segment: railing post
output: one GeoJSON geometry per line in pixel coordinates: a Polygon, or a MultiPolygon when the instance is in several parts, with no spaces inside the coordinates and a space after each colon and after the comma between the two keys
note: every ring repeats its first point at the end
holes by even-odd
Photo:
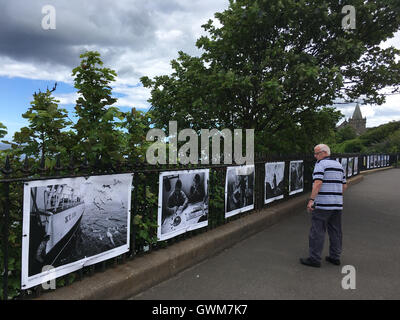
{"type": "MultiPolygon", "coordinates": [[[[3,300],[8,300],[8,256],[9,228],[10,200],[10,183],[5,181],[4,186],[4,192],[5,196],[4,203],[4,218],[3,231],[2,233],[4,238],[3,241],[4,266],[3,283],[3,300]]],[[[3,171],[6,177],[12,172],[10,165],[9,158],[7,155],[6,160],[5,167],[3,171]]]]}

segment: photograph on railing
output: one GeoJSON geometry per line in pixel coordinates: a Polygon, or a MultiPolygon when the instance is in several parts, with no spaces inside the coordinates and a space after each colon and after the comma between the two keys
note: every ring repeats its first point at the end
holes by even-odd
{"type": "Polygon", "coordinates": [[[354,159],[354,164],[353,175],[358,175],[359,171],[359,159],[360,158],[356,157],[354,159]]]}
{"type": "Polygon", "coordinates": [[[289,195],[292,195],[303,192],[304,188],[304,161],[302,160],[295,160],[297,161],[292,161],[290,162],[289,183],[289,195]]]}
{"type": "Polygon", "coordinates": [[[348,168],[348,159],[346,158],[342,158],[341,161],[342,166],[344,171],[344,174],[347,178],[348,168]]]}
{"type": "Polygon", "coordinates": [[[225,217],[228,218],[241,213],[252,210],[254,209],[255,183],[255,168],[254,164],[249,166],[235,167],[227,167],[225,194],[225,209],[226,207],[225,217]]]}
{"type": "Polygon", "coordinates": [[[353,170],[354,158],[352,157],[351,156],[348,160],[348,173],[347,177],[352,177],[353,175],[353,170]]]}
{"type": "Polygon", "coordinates": [[[21,288],[26,289],[41,284],[51,276],[56,278],[75,271],[85,266],[91,265],[117,256],[129,251],[130,225],[130,211],[132,180],[132,174],[100,176],[33,181],[25,184],[24,193],[23,233],[22,254],[22,273],[21,288]]]}
{"type": "Polygon", "coordinates": [[[209,169],[200,170],[165,172],[160,174],[159,183],[158,229],[157,235],[159,241],[163,241],[193,230],[208,226],[209,192],[209,169]]]}
{"type": "Polygon", "coordinates": [[[270,163],[265,163],[265,205],[273,202],[284,198],[285,184],[284,180],[285,166],[285,162],[274,162],[270,163]]]}
{"type": "Polygon", "coordinates": [[[379,168],[378,155],[374,155],[374,168],[379,168]]]}

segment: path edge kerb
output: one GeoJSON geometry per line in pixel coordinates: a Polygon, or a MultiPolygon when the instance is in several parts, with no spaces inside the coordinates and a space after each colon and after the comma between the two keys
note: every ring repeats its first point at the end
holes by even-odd
{"type": "MultiPolygon", "coordinates": [[[[153,286],[174,276],[178,273],[203,261],[213,256],[243,240],[265,229],[294,214],[298,213],[299,209],[305,209],[307,199],[309,195],[308,193],[271,207],[263,209],[252,214],[226,224],[214,229],[178,243],[164,249],[157,250],[128,262],[74,283],[70,285],[42,295],[36,300],[108,300],[127,299],[153,286]]],[[[349,186],[354,185],[362,181],[365,173],[362,173],[348,181],[349,186]]],[[[372,170],[375,172],[390,169],[390,168],[372,170]]],[[[373,172],[369,170],[368,174],[373,172]]]]}

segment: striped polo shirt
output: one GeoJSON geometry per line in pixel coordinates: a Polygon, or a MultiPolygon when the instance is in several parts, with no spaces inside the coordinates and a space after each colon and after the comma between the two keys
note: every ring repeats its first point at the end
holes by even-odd
{"type": "Polygon", "coordinates": [[[342,166],[339,162],[328,157],[321,160],[316,163],[315,168],[313,174],[313,181],[319,180],[323,182],[319,193],[315,200],[315,208],[323,210],[343,210],[343,185],[347,183],[345,174],[342,166]]]}

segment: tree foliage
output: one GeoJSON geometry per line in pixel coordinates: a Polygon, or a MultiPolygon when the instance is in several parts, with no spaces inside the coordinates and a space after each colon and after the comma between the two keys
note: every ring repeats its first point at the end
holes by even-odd
{"type": "Polygon", "coordinates": [[[151,143],[146,141],[146,134],[151,128],[152,121],[151,114],[148,112],[139,111],[134,108],[132,108],[130,112],[122,113],[123,119],[119,126],[126,132],[123,136],[123,142],[121,146],[121,152],[127,157],[132,160],[140,162],[145,162],[145,156],[147,149],[151,143]]]}
{"type": "Polygon", "coordinates": [[[7,130],[7,127],[2,123],[0,121],[0,139],[4,138],[5,134],[6,136],[8,132],[7,130]]]}
{"type": "Polygon", "coordinates": [[[98,52],[88,51],[80,56],[81,60],[80,66],[76,67],[73,71],[74,81],[75,87],[78,91],[79,97],[76,103],[75,111],[78,121],[73,127],[76,131],[76,143],[74,150],[78,157],[86,156],[89,161],[100,160],[105,163],[116,160],[122,160],[122,156],[119,151],[119,146],[121,142],[121,137],[120,132],[116,129],[115,118],[122,119],[122,115],[118,108],[112,106],[117,102],[116,98],[112,97],[112,90],[111,85],[117,75],[115,71],[109,68],[102,67],[103,63],[98,52]]]}
{"type": "Polygon", "coordinates": [[[58,102],[52,95],[56,89],[57,85],[57,83],[51,91],[47,88],[46,92],[42,92],[34,93],[31,105],[27,112],[21,116],[29,121],[29,127],[23,127],[20,131],[15,133],[13,141],[20,147],[18,149],[14,144],[14,149],[28,156],[34,156],[38,157],[41,154],[51,156],[66,151],[67,141],[67,134],[64,130],[72,123],[68,119],[67,110],[58,107],[58,102]]]}
{"type": "Polygon", "coordinates": [[[338,130],[336,136],[337,142],[339,143],[343,142],[347,140],[355,139],[357,138],[357,134],[353,127],[352,127],[348,125],[338,130]]]}
{"type": "Polygon", "coordinates": [[[337,143],[332,145],[333,152],[342,153],[355,153],[359,152],[364,153],[396,153],[400,152],[400,121],[394,121],[374,128],[370,128],[363,134],[357,137],[348,136],[349,139],[341,140],[347,136],[341,135],[339,133],[344,131],[344,128],[337,133],[337,143]]]}
{"type": "MultiPolygon", "coordinates": [[[[317,141],[319,136],[327,130],[327,126],[319,127],[320,123],[310,123],[308,119],[318,117],[319,113],[327,114],[324,108],[339,99],[350,101],[363,97],[365,102],[382,104],[385,97],[379,93],[380,89],[400,84],[400,64],[395,62],[399,51],[393,48],[381,49],[378,44],[392,36],[399,28],[399,1],[380,2],[355,0],[345,3],[356,6],[358,26],[356,30],[344,30],[342,26],[342,9],[344,5],[342,1],[248,0],[231,1],[228,9],[215,15],[219,22],[218,26],[211,20],[203,26],[208,35],[197,40],[197,47],[203,50],[201,57],[193,57],[179,51],[179,57],[171,62],[173,74],[153,78],[143,77],[142,84],[152,90],[150,102],[158,126],[165,128],[170,120],[176,120],[182,128],[232,128],[255,129],[258,148],[270,151],[281,151],[280,142],[285,141],[290,149],[307,149],[308,145],[299,145],[298,139],[290,143],[290,138],[295,132],[317,141]]],[[[338,120],[338,114],[331,112],[331,123],[338,120]]]]}

